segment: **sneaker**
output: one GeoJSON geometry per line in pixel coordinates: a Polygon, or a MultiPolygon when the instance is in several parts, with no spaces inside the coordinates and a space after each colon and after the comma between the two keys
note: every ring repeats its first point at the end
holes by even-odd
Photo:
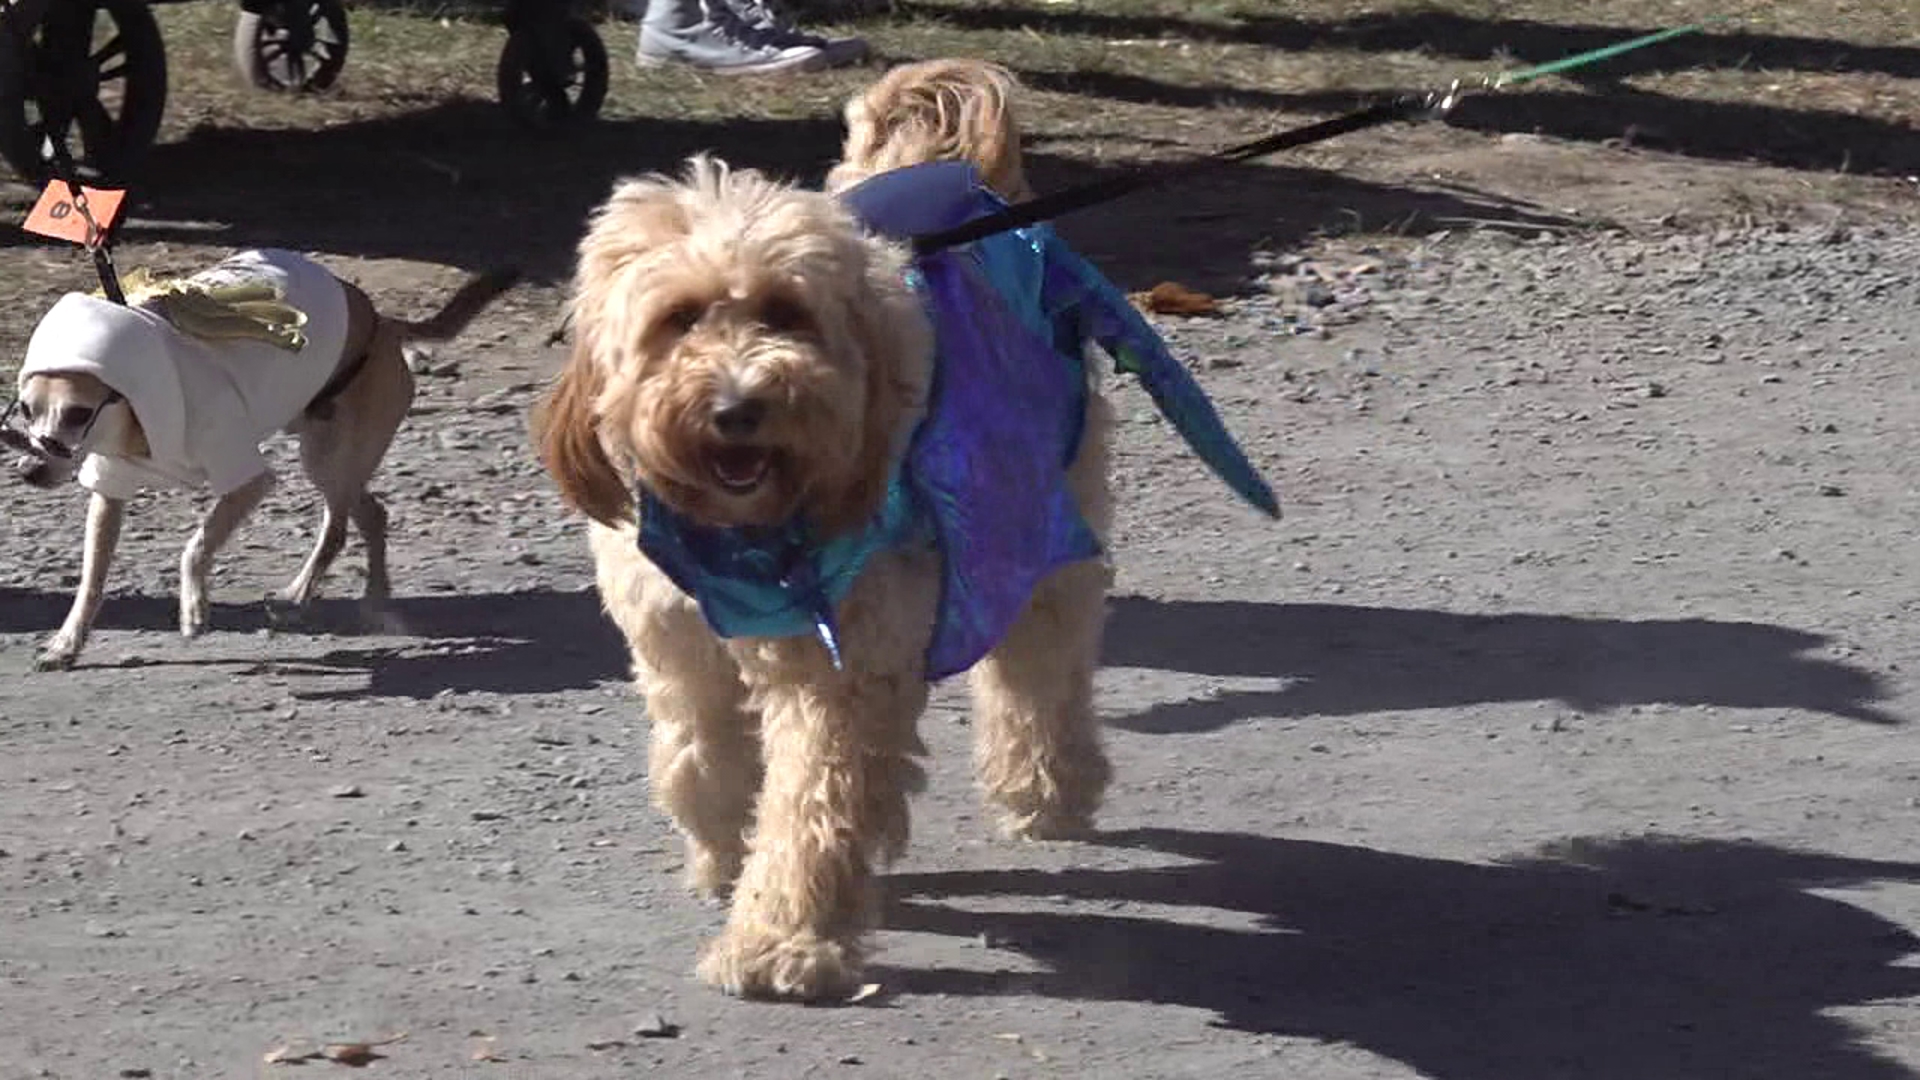
{"type": "Polygon", "coordinates": [[[866,40],[857,37],[831,38],[798,29],[774,8],[771,0],[724,0],[745,25],[758,33],[758,39],[769,43],[808,46],[819,49],[824,55],[826,67],[839,67],[862,62],[870,55],[866,40]]]}
{"type": "Polygon", "coordinates": [[[681,64],[719,75],[759,75],[812,71],[828,66],[828,56],[820,46],[796,41],[776,41],[773,36],[722,17],[712,17],[683,30],[663,31],[642,23],[634,62],[641,67],[659,67],[681,64]]]}

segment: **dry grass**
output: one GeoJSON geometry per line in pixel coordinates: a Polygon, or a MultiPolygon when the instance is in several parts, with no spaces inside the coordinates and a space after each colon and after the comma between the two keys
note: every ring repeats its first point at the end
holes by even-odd
{"type": "MultiPolygon", "coordinates": [[[[1428,4],[1383,0],[899,0],[890,14],[824,30],[863,34],[886,61],[951,54],[992,57],[1017,70],[1029,85],[1034,172],[1043,191],[1147,158],[1194,153],[1342,111],[1376,95],[1441,86],[1451,79],[1548,60],[1640,33],[1724,13],[1738,22],[1611,62],[1580,79],[1555,78],[1467,104],[1447,124],[1377,129],[1184,186],[1177,200],[1144,196],[1074,217],[1068,234],[1129,287],[1146,288],[1169,276],[1215,293],[1236,288],[1251,248],[1288,246],[1330,233],[1418,232],[1460,221],[1500,220],[1527,229],[1687,217],[1743,219],[1807,204],[1884,207],[1914,201],[1904,177],[1920,173],[1920,2],[1693,0],[1458,0],[1428,4]]],[[[495,65],[506,36],[485,4],[386,0],[353,5],[353,46],[341,83],[325,96],[283,97],[244,87],[231,62],[234,0],[202,0],[158,7],[173,76],[162,150],[144,187],[151,239],[194,237],[182,222],[219,222],[218,243],[268,242],[360,256],[463,266],[511,256],[550,276],[563,272],[580,217],[617,174],[668,166],[688,150],[711,147],[739,162],[815,176],[836,148],[839,106],[873,69],[769,80],[705,78],[685,71],[643,71],[632,65],[633,22],[602,22],[614,76],[602,123],[554,142],[535,141],[505,124],[492,100],[495,65]],[[375,205],[377,188],[405,190],[411,206],[375,205]]]]}
{"type": "MultiPolygon", "coordinates": [[[[990,56],[1020,71],[1034,86],[1035,136],[1100,156],[1141,156],[1205,147],[1343,107],[1355,96],[1436,86],[1456,77],[1546,59],[1612,38],[1722,14],[1738,20],[1706,37],[1665,45],[1597,71],[1626,73],[1611,85],[1550,79],[1538,91],[1574,96],[1592,91],[1807,114],[1838,113],[1897,128],[1920,116],[1920,2],[1708,3],[1701,0],[1598,0],[1593,3],[1461,1],[1443,4],[1315,0],[1182,3],[1178,0],[1037,0],[996,4],[965,0],[905,0],[892,16],[841,29],[866,35],[887,59],[953,54],[990,56]]],[[[491,97],[492,70],[505,34],[487,22],[440,17],[365,5],[353,11],[354,47],[341,89],[328,97],[293,101],[242,88],[228,60],[233,3],[204,0],[159,8],[175,75],[168,134],[202,123],[300,127],[335,124],[432,104],[453,96],[491,97]]],[[[641,71],[624,61],[632,46],[632,23],[609,22],[602,29],[615,62],[606,115],[613,119],[772,120],[831,117],[847,93],[870,75],[860,70],[789,80],[702,79],[679,71],[641,71]]]]}

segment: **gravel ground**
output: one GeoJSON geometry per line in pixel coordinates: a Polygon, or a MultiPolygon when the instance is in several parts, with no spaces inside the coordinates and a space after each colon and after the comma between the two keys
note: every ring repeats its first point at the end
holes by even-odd
{"type": "MultiPolygon", "coordinates": [[[[1428,1077],[1440,1080],[1891,1080],[1919,1076],[1920,752],[1906,726],[1916,707],[1920,511],[1909,465],[1920,452],[1920,231],[1891,225],[1658,234],[1461,232],[1375,250],[1348,243],[1265,260],[1266,289],[1214,317],[1163,324],[1282,493],[1287,518],[1264,524],[1178,450],[1139,389],[1120,389],[1118,577],[1100,690],[1118,776],[1095,841],[1017,846],[993,840],[968,786],[964,697],[943,689],[922,725],[935,756],[910,858],[893,872],[871,998],[841,1010],[736,1002],[691,980],[692,957],[722,916],[681,892],[672,831],[645,803],[643,722],[614,632],[598,611],[581,527],[563,514],[526,448],[524,410],[559,354],[540,349],[557,295],[523,289],[438,356],[379,484],[394,511],[395,620],[357,633],[350,598],[324,602],[311,627],[269,632],[257,599],[296,570],[318,512],[294,473],[220,564],[214,633],[190,643],[174,635],[174,567],[196,503],[177,494],[139,500],[95,639],[74,672],[30,674],[32,650],[63,615],[78,566],[79,493],[10,491],[0,541],[0,1076],[201,1078],[324,1075],[345,1066],[264,1061],[389,1038],[367,1072],[406,1077],[611,1078],[654,1067],[688,1077],[1428,1077]]],[[[453,279],[334,259],[395,308],[423,307],[453,279]]],[[[0,346],[16,355],[41,307],[17,307],[0,324],[0,346]]],[[[357,593],[358,551],[348,549],[329,592],[357,593]]]]}

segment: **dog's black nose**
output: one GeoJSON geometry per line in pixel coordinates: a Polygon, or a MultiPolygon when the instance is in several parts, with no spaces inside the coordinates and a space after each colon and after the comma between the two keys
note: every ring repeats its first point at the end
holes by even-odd
{"type": "Polygon", "coordinates": [[[730,399],[718,405],[713,414],[713,423],[716,430],[723,438],[739,439],[751,436],[758,428],[765,416],[766,406],[764,402],[752,399],[730,399]]]}

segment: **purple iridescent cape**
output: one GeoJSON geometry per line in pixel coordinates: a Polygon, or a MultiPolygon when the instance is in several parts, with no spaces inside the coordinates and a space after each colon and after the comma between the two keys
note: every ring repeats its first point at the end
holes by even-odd
{"type": "MultiPolygon", "coordinates": [[[[834,612],[873,553],[905,544],[932,543],[942,556],[942,592],[926,660],[926,678],[934,681],[970,668],[1005,636],[1040,581],[1059,567],[1101,554],[1064,483],[1079,442],[1088,388],[1082,349],[1088,339],[1101,343],[1121,371],[1136,374],[1167,418],[1209,466],[1252,505],[1277,518],[1276,498],[1225,430],[1203,392],[1116,287],[1040,224],[917,256],[909,274],[936,331],[937,357],[928,413],[915,433],[875,519],[861,533],[814,538],[803,521],[772,529],[710,529],[683,518],[644,490],[639,492],[639,548],[697,602],[713,631],[725,637],[818,635],[839,667],[842,663],[834,612]]],[[[845,193],[843,199],[870,230],[899,240],[934,233],[1005,208],[967,164],[942,162],[884,173],[845,193]]]]}

